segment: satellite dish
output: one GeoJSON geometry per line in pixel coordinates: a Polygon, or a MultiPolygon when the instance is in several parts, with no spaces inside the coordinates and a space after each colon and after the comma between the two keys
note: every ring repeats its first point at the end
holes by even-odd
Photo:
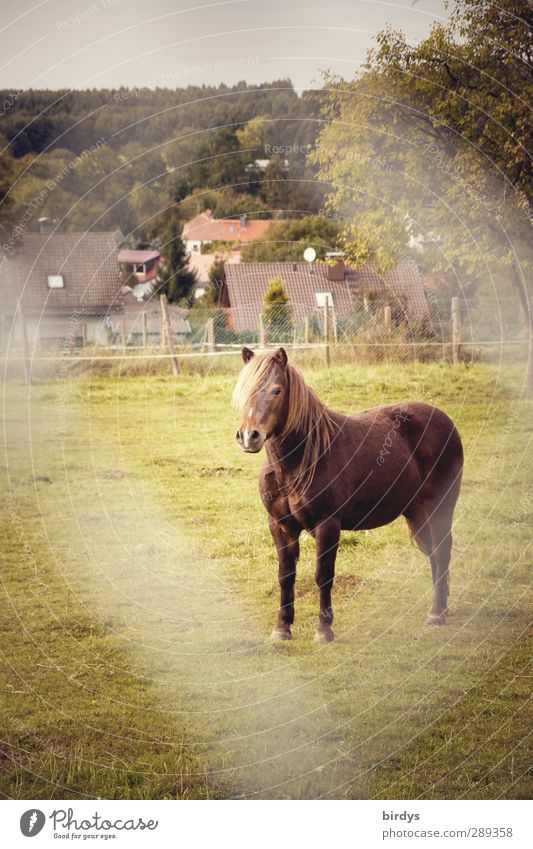
{"type": "Polygon", "coordinates": [[[315,260],[316,256],[316,252],[314,248],[310,247],[309,247],[304,250],[303,256],[305,261],[309,263],[313,262],[315,260]]]}
{"type": "Polygon", "coordinates": [[[139,283],[133,288],[132,292],[135,298],[140,301],[143,300],[145,292],[145,288],[144,284],[139,283]]]}

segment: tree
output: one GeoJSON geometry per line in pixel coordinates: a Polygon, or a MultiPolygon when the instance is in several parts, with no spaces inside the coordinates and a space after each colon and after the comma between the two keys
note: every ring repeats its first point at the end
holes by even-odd
{"type": "Polygon", "coordinates": [[[61,223],[60,229],[119,228],[127,234],[145,220],[174,201],[181,201],[194,191],[238,184],[235,188],[220,190],[218,216],[267,209],[257,194],[259,187],[257,170],[248,168],[257,155],[247,148],[260,144],[262,118],[268,130],[270,143],[286,143],[288,115],[293,122],[290,133],[304,126],[300,116],[306,116],[305,126],[313,143],[317,104],[299,97],[288,79],[251,86],[242,81],[233,86],[189,86],[185,88],[122,88],[117,90],[55,91],[1,91],[0,98],[3,108],[1,136],[9,147],[2,157],[0,180],[0,202],[21,171],[30,166],[10,193],[0,211],[5,238],[25,211],[24,198],[45,192],[41,211],[61,223]],[[48,179],[55,183],[53,190],[46,189],[48,179]]]}
{"type": "Polygon", "coordinates": [[[290,199],[291,185],[288,179],[288,173],[284,158],[276,154],[271,157],[264,174],[264,180],[261,185],[261,194],[270,209],[276,211],[283,211],[291,207],[290,199]]]}
{"type": "Polygon", "coordinates": [[[264,302],[263,319],[267,333],[270,342],[291,341],[293,334],[293,328],[292,311],[286,291],[284,281],[279,278],[274,278],[269,281],[268,289],[264,297],[264,302]]]}
{"type": "Polygon", "coordinates": [[[186,299],[190,294],[196,282],[196,274],[188,268],[188,258],[181,235],[183,223],[176,206],[163,213],[153,222],[152,235],[164,258],[164,265],[158,275],[158,283],[157,294],[165,293],[169,302],[176,302],[186,299]]]}
{"type": "MultiPolygon", "coordinates": [[[[208,275],[208,285],[204,295],[194,300],[191,305],[197,307],[205,308],[218,306],[220,292],[224,279],[225,260],[221,258],[217,258],[210,267],[208,275]]],[[[221,314],[225,316],[223,309],[221,314]]]]}
{"type": "Polygon", "coordinates": [[[533,51],[528,24],[530,6],[527,0],[503,0],[497,4],[480,4],[472,0],[457,0],[448,25],[436,24],[427,39],[412,47],[402,33],[387,29],[378,35],[378,47],[370,52],[363,73],[351,83],[329,76],[330,97],[324,113],[330,121],[321,133],[313,161],[320,165],[320,176],[334,186],[327,203],[343,224],[343,241],[348,257],[359,262],[372,261],[383,269],[399,260],[420,236],[436,240],[435,247],[424,256],[430,272],[448,277],[457,291],[465,288],[490,290],[492,280],[516,293],[524,321],[531,326],[526,279],[532,275],[533,257],[531,246],[532,190],[530,158],[527,149],[531,84],[530,67],[533,51]]]}
{"type": "Polygon", "coordinates": [[[268,210],[261,198],[245,193],[236,193],[229,189],[208,191],[197,189],[193,193],[184,199],[180,204],[181,216],[187,221],[207,209],[211,209],[214,218],[225,218],[239,216],[246,213],[250,217],[268,217],[268,210]]]}
{"type": "Polygon", "coordinates": [[[236,131],[236,135],[240,148],[244,151],[248,151],[249,159],[251,162],[255,159],[265,157],[265,148],[266,130],[271,119],[267,116],[263,115],[258,115],[250,120],[242,127],[236,131]]]}
{"type": "Polygon", "coordinates": [[[293,220],[273,222],[268,228],[263,239],[254,244],[245,246],[241,252],[241,258],[243,262],[263,262],[302,261],[304,250],[308,247],[313,247],[319,259],[324,259],[327,253],[336,250],[340,231],[339,224],[323,215],[315,215],[293,220]]]}

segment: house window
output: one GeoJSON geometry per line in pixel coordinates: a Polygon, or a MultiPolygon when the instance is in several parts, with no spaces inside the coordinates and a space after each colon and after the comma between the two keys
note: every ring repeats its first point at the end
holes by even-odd
{"type": "Polygon", "coordinates": [[[47,280],[49,290],[50,289],[60,289],[64,288],[64,279],[62,275],[48,275],[47,280]]]}
{"type": "Polygon", "coordinates": [[[316,302],[318,307],[322,307],[326,306],[333,307],[333,298],[331,292],[316,292],[315,294],[316,302]]]}
{"type": "Polygon", "coordinates": [[[192,247],[192,251],[194,252],[198,252],[199,250],[199,243],[193,243],[192,247]]]}
{"type": "Polygon", "coordinates": [[[134,267],[134,273],[139,274],[145,274],[146,270],[145,265],[141,263],[142,264],[135,264],[134,267]]]}

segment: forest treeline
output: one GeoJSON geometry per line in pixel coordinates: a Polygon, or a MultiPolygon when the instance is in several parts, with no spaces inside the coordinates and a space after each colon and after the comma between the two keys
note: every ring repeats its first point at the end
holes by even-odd
{"type": "Polygon", "coordinates": [[[305,156],[314,147],[324,94],[314,90],[297,95],[289,79],[253,86],[243,82],[233,86],[191,86],[180,89],[121,88],[116,90],[0,92],[0,144],[3,151],[0,176],[1,220],[6,235],[37,197],[41,200],[26,228],[36,230],[38,217],[49,216],[61,230],[118,229],[132,239],[151,240],[157,233],[161,212],[177,203],[172,215],[182,220],[209,206],[217,217],[246,213],[275,218],[280,210],[293,216],[317,210],[324,199],[305,156]]]}

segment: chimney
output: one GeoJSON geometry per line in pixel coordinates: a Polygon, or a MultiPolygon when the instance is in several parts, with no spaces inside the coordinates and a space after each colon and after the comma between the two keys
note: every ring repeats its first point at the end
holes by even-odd
{"type": "Polygon", "coordinates": [[[212,210],[210,209],[206,209],[205,212],[206,217],[209,219],[213,218],[212,217],[212,210]]]}
{"type": "Polygon", "coordinates": [[[40,234],[48,234],[52,233],[53,229],[53,223],[50,218],[46,217],[42,217],[38,219],[39,229],[40,234]]]}
{"type": "Polygon", "coordinates": [[[344,260],[341,259],[333,265],[328,267],[328,281],[344,281],[345,277],[345,265],[344,260]]]}
{"type": "Polygon", "coordinates": [[[247,218],[248,218],[246,213],[245,213],[240,216],[240,229],[242,230],[246,229],[247,225],[247,218]]]}

